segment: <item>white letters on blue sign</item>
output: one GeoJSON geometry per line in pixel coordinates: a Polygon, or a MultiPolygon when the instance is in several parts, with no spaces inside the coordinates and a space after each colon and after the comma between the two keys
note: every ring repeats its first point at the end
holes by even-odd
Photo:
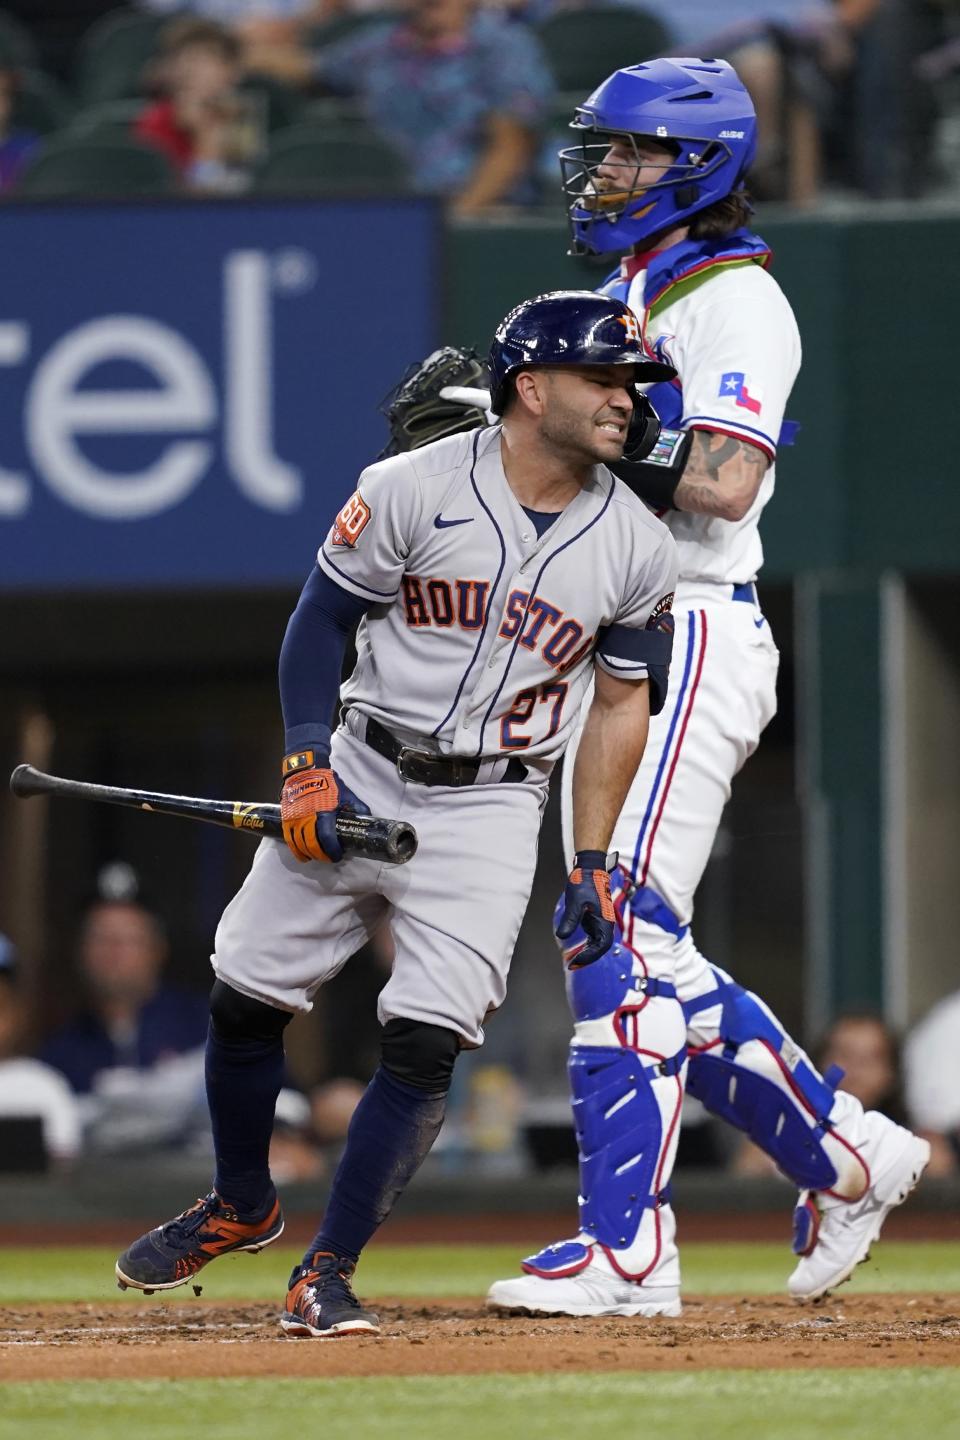
{"type": "MultiPolygon", "coordinates": [[[[27,448],[34,472],[65,503],[98,519],[128,521],[148,518],[179,504],[203,479],[216,455],[211,433],[218,420],[219,404],[215,382],[203,357],[184,333],[146,315],[118,314],[96,317],[61,336],[40,360],[29,382],[24,409],[27,448]],[[157,458],[138,470],[123,472],[103,468],[80,447],[80,437],[165,436],[157,458]],[[115,360],[139,365],[154,383],[137,389],[94,388],[83,384],[95,367],[115,360]]],[[[300,504],[304,486],[300,471],[276,456],[273,429],[273,357],[272,288],[289,289],[265,252],[243,249],[226,255],[223,272],[223,450],[226,469],[242,493],[254,504],[272,511],[289,512],[300,504]]],[[[22,515],[30,504],[29,476],[0,467],[0,517],[22,515]]],[[[30,328],[21,321],[0,322],[0,368],[23,364],[30,351],[30,328]]]]}
{"type": "Polygon", "coordinates": [[[226,381],[226,415],[225,448],[228,465],[240,489],[254,502],[272,510],[289,511],[300,504],[303,488],[300,473],[273,453],[271,398],[273,390],[273,352],[270,298],[271,267],[264,253],[256,251],[241,251],[228,256],[225,268],[225,290],[224,365],[226,381]]]}
{"type": "Polygon", "coordinates": [[[195,349],[177,331],[144,316],[115,315],[88,322],[59,339],[37,367],[28,395],[26,417],[28,447],[35,467],[59,497],[80,510],[102,519],[129,520],[154,515],[175,505],[191,491],[209,466],[213,448],[207,440],[172,440],[153,463],[141,470],[122,474],[106,471],[89,460],[75,442],[80,435],[161,434],[208,430],[217,416],[216,397],[208,371],[195,349]],[[118,391],[81,389],[81,381],[96,365],[119,359],[135,362],[156,377],[157,388],[118,391]]]}
{"type": "MultiPolygon", "coordinates": [[[[28,479],[24,475],[0,467],[0,516],[16,516],[28,509],[30,496],[28,479]]],[[[0,366],[16,366],[23,362],[29,350],[29,328],[20,321],[0,322],[0,366]]]]}

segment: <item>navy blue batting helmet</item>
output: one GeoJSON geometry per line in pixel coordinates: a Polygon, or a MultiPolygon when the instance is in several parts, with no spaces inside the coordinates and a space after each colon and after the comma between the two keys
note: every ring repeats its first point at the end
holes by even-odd
{"type": "Polygon", "coordinates": [[[677,374],[674,368],[652,357],[644,350],[640,323],[631,309],[623,302],[592,291],[556,291],[533,297],[514,308],[498,326],[490,350],[491,410],[500,416],[508,398],[510,377],[519,370],[538,366],[591,365],[634,365],[633,383],[668,381],[677,374]]]}

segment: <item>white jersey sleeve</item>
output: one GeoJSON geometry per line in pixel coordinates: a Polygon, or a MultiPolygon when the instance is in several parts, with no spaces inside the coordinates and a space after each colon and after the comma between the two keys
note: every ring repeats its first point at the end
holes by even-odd
{"type": "MultiPolygon", "coordinates": [[[[764,560],[758,521],[775,488],[775,457],[788,397],[802,358],[799,334],[790,304],[771,274],[759,265],[751,264],[711,273],[701,284],[665,304],[652,306],[644,331],[648,345],[677,367],[680,411],[674,425],[729,435],[760,449],[771,461],[750,511],[739,522],[683,511],[669,511],[664,518],[679,547],[681,596],[689,586],[744,584],[756,579],[764,560]]],[[[631,279],[628,300],[634,309],[642,308],[646,272],[640,271],[631,279]]]]}
{"type": "Polygon", "coordinates": [[[362,472],[356,490],[339,512],[317,556],[318,565],[330,579],[359,598],[372,603],[390,603],[398,596],[405,567],[423,510],[423,497],[417,473],[406,454],[376,463],[362,472]]]}
{"type": "Polygon", "coordinates": [[[683,380],[683,427],[720,431],[758,446],[773,460],[788,398],[800,363],[800,340],[793,312],[779,288],[760,270],[754,267],[745,275],[738,271],[718,276],[693,295],[668,349],[683,380]]]}

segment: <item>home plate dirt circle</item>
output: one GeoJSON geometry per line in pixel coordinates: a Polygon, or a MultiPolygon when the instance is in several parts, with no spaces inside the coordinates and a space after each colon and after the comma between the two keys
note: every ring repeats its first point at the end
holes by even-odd
{"type": "Polygon", "coordinates": [[[381,1318],[382,1334],[324,1341],[287,1339],[278,1329],[276,1311],[263,1304],[188,1302],[46,1305],[0,1309],[0,1380],[229,1377],[352,1376],[726,1368],[801,1368],[960,1364],[960,1295],[910,1295],[854,1295],[803,1307],[777,1297],[688,1297],[682,1318],[671,1320],[501,1316],[480,1307],[474,1297],[462,1300],[370,1300],[381,1318]]]}

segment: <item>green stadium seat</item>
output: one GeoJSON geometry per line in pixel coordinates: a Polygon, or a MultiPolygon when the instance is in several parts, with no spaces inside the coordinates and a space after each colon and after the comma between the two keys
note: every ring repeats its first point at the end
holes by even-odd
{"type": "Polygon", "coordinates": [[[39,62],[37,47],[31,34],[20,22],[4,12],[0,10],[0,63],[19,70],[35,68],[39,62]]]}
{"type": "Polygon", "coordinates": [[[274,141],[268,155],[255,174],[253,189],[259,193],[286,194],[323,194],[343,196],[408,192],[411,187],[409,173],[405,164],[374,131],[360,122],[343,125],[299,125],[279,135],[274,141]]]}
{"type": "Polygon", "coordinates": [[[18,86],[14,100],[11,122],[14,128],[29,130],[45,135],[64,128],[70,121],[73,107],[66,95],[53,79],[40,70],[28,70],[20,71],[18,86]]]}
{"type": "Polygon", "coordinates": [[[130,135],[133,126],[144,107],[144,99],[125,99],[105,102],[83,107],[75,113],[69,125],[67,133],[72,140],[122,138],[130,135]]]}
{"type": "Polygon", "coordinates": [[[312,97],[305,102],[300,118],[300,123],[316,126],[366,124],[362,103],[357,96],[331,96],[312,97]]]}
{"type": "Polygon", "coordinates": [[[91,26],[84,36],[79,48],[76,65],[76,85],[82,102],[86,105],[132,97],[142,93],[145,68],[156,52],[159,33],[170,20],[170,15],[156,15],[122,13],[106,16],[91,26]]]}
{"type": "Polygon", "coordinates": [[[608,75],[617,68],[670,52],[671,44],[669,32],[657,18],[644,12],[616,7],[559,12],[536,26],[536,33],[546,53],[547,60],[558,90],[577,92],[581,101],[608,75]]]}
{"type": "Polygon", "coordinates": [[[260,74],[254,74],[245,78],[241,87],[243,91],[254,94],[261,98],[266,131],[271,134],[296,124],[301,120],[304,107],[303,97],[289,86],[272,77],[260,74]]]}
{"type": "Polygon", "coordinates": [[[124,139],[82,139],[67,135],[54,139],[41,146],[18,183],[16,195],[27,197],[47,197],[102,196],[107,197],[158,196],[170,193],[175,186],[175,178],[165,157],[157,151],[124,139]]]}

